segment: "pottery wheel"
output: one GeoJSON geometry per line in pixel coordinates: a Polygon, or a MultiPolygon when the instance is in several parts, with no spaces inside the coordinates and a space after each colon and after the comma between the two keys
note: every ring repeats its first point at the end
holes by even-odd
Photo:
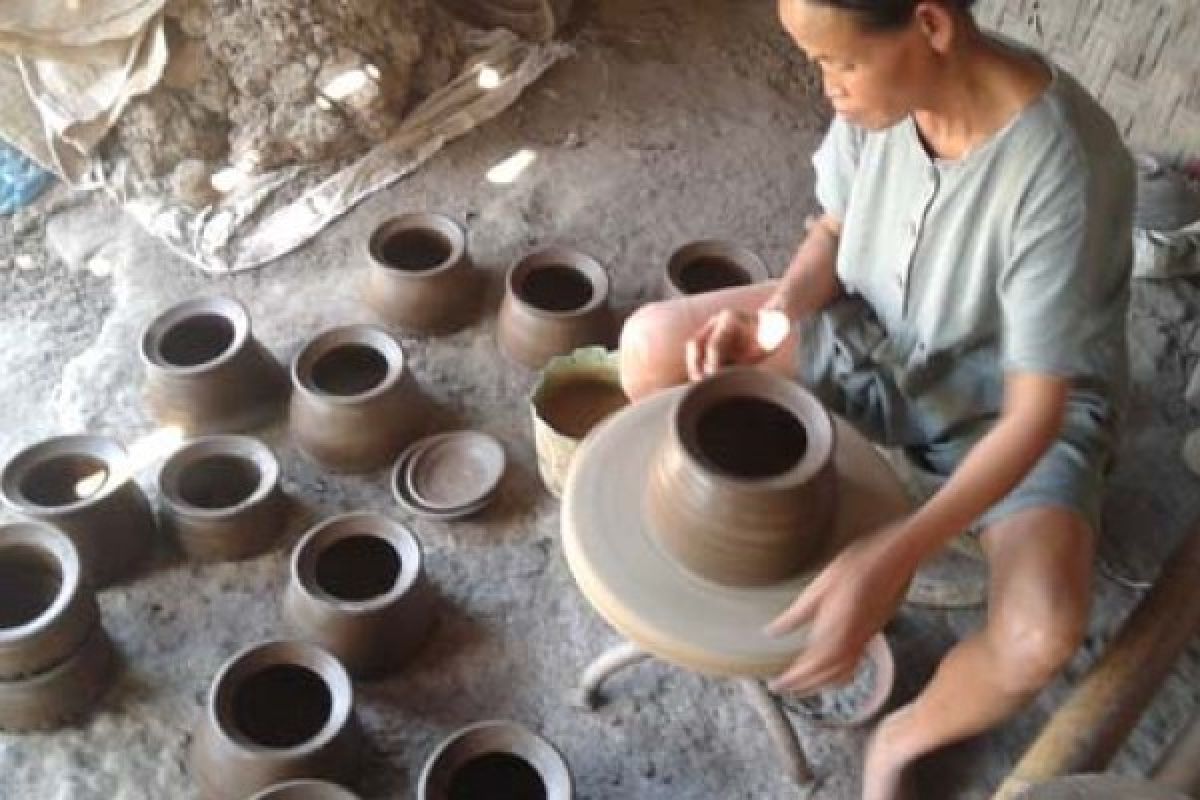
{"type": "MultiPolygon", "coordinates": [[[[672,404],[684,388],[659,393],[612,416],[591,434],[574,458],[564,493],[562,516],[563,549],[570,569],[584,596],[610,624],[633,643],[660,658],[686,668],[710,674],[765,677],[779,674],[805,645],[806,630],[775,640],[762,634],[763,627],[789,606],[814,576],[815,570],[767,587],[741,588],[718,585],[687,570],[670,557],[649,527],[644,501],[650,467],[667,428],[672,404]]],[[[833,459],[839,476],[838,512],[825,560],[855,539],[907,514],[912,507],[900,480],[864,437],[835,415],[837,445],[833,459]]]]}

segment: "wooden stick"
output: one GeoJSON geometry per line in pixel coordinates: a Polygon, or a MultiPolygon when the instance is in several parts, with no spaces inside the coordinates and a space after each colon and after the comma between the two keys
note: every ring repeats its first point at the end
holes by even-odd
{"type": "Polygon", "coordinates": [[[1200,796],[1200,715],[1196,715],[1187,729],[1178,737],[1159,763],[1153,774],[1153,782],[1171,788],[1195,798],[1200,796]]]}
{"type": "Polygon", "coordinates": [[[1200,628],[1200,524],[1168,558],[1154,586],[1138,605],[1098,663],[1048,723],[992,800],[1012,800],[1032,785],[1063,775],[1103,772],[1137,722],[1194,633],[1200,628]]]}

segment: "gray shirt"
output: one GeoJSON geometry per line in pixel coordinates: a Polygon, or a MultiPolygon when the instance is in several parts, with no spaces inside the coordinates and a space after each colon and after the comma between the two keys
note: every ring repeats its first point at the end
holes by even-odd
{"type": "Polygon", "coordinates": [[[911,117],[887,130],[870,133],[837,118],[814,158],[817,198],[827,212],[844,221],[836,272],[846,292],[870,308],[835,323],[843,390],[855,391],[855,375],[879,396],[861,401],[875,405],[877,435],[891,444],[921,444],[967,434],[977,437],[1000,414],[1005,371],[1024,371],[1071,377],[1074,416],[1114,427],[1128,379],[1125,327],[1132,262],[1132,215],[1135,187],[1134,164],[1110,117],[1072,77],[1054,67],[1050,88],[990,139],[958,161],[930,158],[911,117]]]}

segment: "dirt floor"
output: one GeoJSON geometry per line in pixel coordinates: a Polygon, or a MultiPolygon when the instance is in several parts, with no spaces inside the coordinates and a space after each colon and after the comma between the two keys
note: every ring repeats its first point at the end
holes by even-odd
{"type": "MultiPolygon", "coordinates": [[[[444,411],[442,423],[477,426],[504,439],[514,465],[497,506],[475,521],[447,525],[407,518],[386,492],[384,477],[336,478],[322,474],[297,455],[280,428],[264,433],[283,461],[287,489],[308,511],[279,551],[245,564],[201,567],[182,562],[165,544],[142,577],[100,595],[105,621],[125,657],[124,675],[96,713],[78,727],[43,735],[0,735],[0,799],[165,799],[194,797],[186,746],[217,665],[245,643],[286,635],[278,616],[288,545],[309,520],[352,509],[375,509],[405,521],[423,541],[442,610],[434,638],[415,663],[390,680],[358,686],[358,706],[372,754],[359,789],[368,798],[413,798],[421,764],[438,740],[454,728],[485,718],[513,718],[542,732],[564,750],[585,800],[758,800],[856,797],[863,732],[824,732],[796,719],[820,781],[806,794],[784,780],[759,724],[733,685],[657,664],[638,667],[613,681],[609,703],[593,715],[571,709],[566,701],[582,666],[618,638],[590,609],[571,581],[558,545],[558,505],[537,483],[526,400],[533,376],[504,362],[495,348],[493,318],[504,268],[533,247],[556,242],[577,246],[610,265],[619,306],[627,310],[653,296],[660,268],[673,247],[695,238],[728,237],[759,251],[777,273],[786,262],[813,207],[810,156],[828,119],[805,66],[778,26],[770,1],[584,0],[569,35],[577,49],[503,117],[448,147],[415,175],[367,201],[304,249],[258,272],[227,278],[207,277],[173,256],[105,200],[52,194],[28,212],[0,223],[0,458],[46,435],[82,431],[104,432],[133,445],[155,429],[141,405],[137,333],[156,312],[185,297],[229,293],[248,305],[259,337],[284,361],[321,328],[370,318],[354,289],[367,232],[389,214],[416,209],[443,210],[469,225],[473,256],[493,277],[487,311],[476,325],[452,337],[404,341],[417,379],[444,411]],[[489,184],[483,173],[522,147],[536,151],[536,162],[510,187],[489,184]]],[[[920,798],[986,798],[1046,718],[1091,664],[1200,508],[1200,488],[1177,457],[1183,435],[1200,421],[1182,402],[1185,378],[1200,356],[1200,286],[1175,282],[1137,287],[1131,334],[1138,383],[1130,429],[1107,504],[1093,624],[1085,647],[1065,674],[1027,713],[995,733],[939,754],[922,767],[920,798]]],[[[902,675],[895,702],[911,697],[955,639],[980,624],[981,613],[905,610],[890,628],[902,675]]],[[[1142,774],[1195,708],[1200,652],[1192,648],[1117,761],[1119,771],[1142,774]]],[[[138,477],[150,487],[160,455],[151,453],[138,477]]]]}

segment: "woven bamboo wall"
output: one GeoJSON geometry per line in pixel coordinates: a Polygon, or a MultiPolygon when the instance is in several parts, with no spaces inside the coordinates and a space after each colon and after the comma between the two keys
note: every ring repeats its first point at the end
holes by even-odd
{"type": "Polygon", "coordinates": [[[1081,80],[1103,103],[1117,121],[1133,148],[1200,158],[1200,0],[981,0],[976,13],[981,23],[1042,49],[1081,80]]]}

